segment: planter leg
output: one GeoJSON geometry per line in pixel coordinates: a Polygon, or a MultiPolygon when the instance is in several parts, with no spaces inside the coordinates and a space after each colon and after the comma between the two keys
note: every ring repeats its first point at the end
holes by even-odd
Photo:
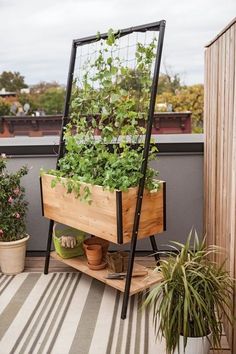
{"type": "Polygon", "coordinates": [[[156,265],[159,266],[160,264],[160,257],[158,252],[158,248],[156,243],[155,236],[153,235],[149,237],[152,247],[152,248],[154,252],[154,256],[156,261],[156,265]]]}
{"type": "Polygon", "coordinates": [[[131,244],[131,245],[129,257],[128,266],[126,279],[125,288],[124,294],[122,307],[121,318],[124,319],[126,318],[128,304],[129,298],[130,288],[132,275],[133,269],[134,259],[136,246],[137,238],[136,236],[132,239],[131,244]]]}
{"type": "Polygon", "coordinates": [[[50,220],[48,236],[47,245],[46,255],[45,262],[44,270],[44,274],[48,274],[49,263],[50,259],[51,245],[52,241],[52,237],[54,222],[53,220],[50,220]]]}

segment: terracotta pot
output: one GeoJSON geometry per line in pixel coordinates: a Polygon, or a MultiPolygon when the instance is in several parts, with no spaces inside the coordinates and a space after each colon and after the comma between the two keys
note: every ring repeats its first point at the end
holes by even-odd
{"type": "Polygon", "coordinates": [[[2,273],[9,275],[12,275],[17,274],[23,271],[24,270],[25,262],[26,244],[29,238],[29,234],[26,237],[20,240],[7,242],[0,242],[0,266],[2,273]]]}
{"type": "Polygon", "coordinates": [[[86,250],[86,254],[88,261],[89,264],[93,265],[97,265],[101,264],[102,260],[102,249],[101,245],[95,244],[91,245],[89,245],[86,250]]]}
{"type": "Polygon", "coordinates": [[[86,238],[88,239],[84,240],[83,245],[85,253],[86,255],[86,251],[88,246],[96,244],[101,245],[102,249],[102,256],[104,260],[106,257],[107,252],[109,247],[109,241],[106,240],[95,236],[94,237],[86,238]]]}

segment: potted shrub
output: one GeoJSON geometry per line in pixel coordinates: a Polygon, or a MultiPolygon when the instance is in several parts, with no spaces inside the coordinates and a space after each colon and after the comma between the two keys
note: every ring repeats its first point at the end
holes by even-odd
{"type": "Polygon", "coordinates": [[[0,267],[3,274],[16,274],[22,272],[24,268],[25,255],[26,249],[26,243],[29,237],[26,232],[26,223],[25,221],[27,209],[27,203],[25,199],[25,191],[21,184],[21,178],[28,173],[27,167],[23,166],[20,170],[14,173],[10,173],[6,171],[6,157],[3,153],[0,158],[0,267]]]}
{"type": "Polygon", "coordinates": [[[191,232],[188,238],[186,244],[174,243],[179,249],[176,248],[177,253],[170,252],[167,258],[160,261],[160,266],[156,269],[162,272],[163,277],[163,281],[152,289],[147,296],[143,306],[153,306],[153,321],[156,334],[165,337],[167,353],[182,354],[208,354],[210,346],[220,348],[220,343],[222,331],[221,316],[226,316],[232,324],[231,312],[231,299],[233,287],[233,281],[228,272],[224,270],[224,264],[218,265],[209,259],[209,256],[220,250],[214,246],[206,246],[205,241],[199,241],[197,234],[193,238],[191,232]]]}
{"type": "MultiPolygon", "coordinates": [[[[144,126],[149,105],[151,80],[151,69],[155,56],[156,42],[155,38],[147,47],[138,42],[136,49],[136,69],[131,69],[119,58],[111,53],[117,50],[115,33],[111,30],[105,43],[102,43],[96,59],[87,61],[81,77],[74,84],[70,106],[70,120],[65,129],[64,135],[65,145],[65,154],[59,161],[57,170],[51,170],[42,175],[42,193],[44,209],[44,215],[50,219],[63,223],[114,242],[122,243],[129,242],[131,238],[139,181],[142,176],[140,172],[144,150],[143,136],[146,130],[144,126]],[[122,220],[122,227],[118,227],[118,220],[122,220]],[[99,136],[94,135],[99,130],[99,136]]],[[[164,231],[164,213],[165,187],[163,182],[155,180],[157,173],[149,166],[146,173],[145,187],[139,231],[139,237],[145,237],[164,231]]],[[[156,158],[157,150],[153,143],[149,151],[149,162],[156,158]]]]}

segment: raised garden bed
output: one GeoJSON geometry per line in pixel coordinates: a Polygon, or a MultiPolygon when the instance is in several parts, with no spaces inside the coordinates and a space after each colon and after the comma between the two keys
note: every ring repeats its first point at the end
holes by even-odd
{"type": "MultiPolygon", "coordinates": [[[[100,186],[95,186],[89,185],[92,202],[89,204],[75,197],[74,192],[68,194],[66,189],[61,182],[66,181],[63,177],[54,188],[51,188],[51,181],[56,177],[45,173],[41,178],[42,193],[43,211],[44,216],[48,218],[103,238],[111,242],[122,244],[131,241],[132,232],[138,188],[129,188],[127,192],[105,190],[100,186]]],[[[142,208],[138,235],[138,239],[147,237],[165,230],[165,182],[161,181],[159,189],[152,191],[145,190],[143,197],[142,208]]],[[[82,184],[81,189],[88,185],[82,184]]]]}

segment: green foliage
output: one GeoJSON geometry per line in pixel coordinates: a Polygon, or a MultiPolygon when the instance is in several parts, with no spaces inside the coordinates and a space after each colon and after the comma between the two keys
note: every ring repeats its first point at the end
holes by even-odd
{"type": "Polygon", "coordinates": [[[110,35],[106,43],[102,45],[97,58],[93,61],[87,61],[84,73],[82,79],[82,88],[77,88],[77,82],[74,83],[71,105],[71,115],[72,122],[68,127],[67,132],[71,130],[72,126],[76,126],[78,133],[92,138],[95,128],[101,130],[101,137],[106,142],[110,142],[115,138],[122,136],[132,136],[139,135],[144,132],[139,123],[141,119],[146,119],[149,103],[151,79],[151,68],[155,55],[156,40],[154,40],[146,47],[140,43],[137,44],[136,53],[136,69],[135,71],[125,66],[121,59],[111,54],[113,48],[117,48],[114,34],[110,30],[110,35]],[[138,93],[137,87],[132,87],[126,83],[134,80],[138,81],[138,93]]]}
{"type": "MultiPolygon", "coordinates": [[[[118,189],[125,192],[129,187],[137,187],[141,177],[141,168],[143,152],[143,143],[140,143],[141,137],[145,132],[145,128],[140,125],[140,120],[144,121],[147,117],[149,104],[151,80],[151,67],[155,56],[156,40],[153,40],[147,47],[138,42],[136,50],[136,70],[132,70],[125,65],[120,58],[112,54],[117,47],[116,39],[119,34],[109,29],[109,35],[107,40],[102,42],[97,58],[86,62],[82,78],[75,81],[72,93],[70,117],[71,121],[65,129],[65,139],[66,153],[64,157],[59,160],[59,171],[49,171],[57,177],[52,183],[53,188],[61,177],[67,177],[66,187],[69,193],[74,191],[76,196],[91,202],[91,196],[88,188],[81,188],[83,182],[102,186],[111,190],[118,189]],[[100,130],[100,138],[95,137],[94,132],[100,130]]],[[[148,167],[146,177],[146,186],[149,190],[158,188],[158,184],[153,178],[158,174],[152,169],[148,167]]],[[[149,161],[156,157],[157,149],[153,145],[149,152],[149,161]]]]}
{"type": "Polygon", "coordinates": [[[159,77],[158,88],[158,94],[167,93],[167,92],[170,93],[175,94],[178,90],[182,88],[180,75],[178,73],[172,74],[167,72],[165,73],[161,73],[159,77]]]}
{"type": "Polygon", "coordinates": [[[65,88],[56,83],[41,83],[34,86],[29,94],[23,93],[24,94],[19,94],[18,98],[20,102],[23,106],[26,102],[30,104],[30,114],[34,113],[38,109],[43,110],[47,115],[62,114],[63,110],[65,92],[65,88]]]}
{"type": "Polygon", "coordinates": [[[59,84],[59,83],[55,81],[49,82],[42,81],[32,86],[30,91],[32,94],[36,94],[40,95],[44,93],[50,89],[59,89],[63,87],[59,84]]]}
{"type": "Polygon", "coordinates": [[[28,103],[30,105],[30,109],[28,113],[28,114],[32,114],[40,107],[40,103],[39,102],[40,96],[36,94],[26,93],[20,93],[18,96],[18,100],[21,105],[24,106],[25,103],[28,103]]]}
{"type": "Polygon", "coordinates": [[[0,89],[4,88],[7,90],[5,91],[14,92],[19,92],[22,88],[26,88],[28,87],[25,82],[24,80],[24,76],[20,75],[20,73],[19,72],[3,71],[1,75],[0,76],[0,89]]]}
{"type": "Polygon", "coordinates": [[[11,107],[9,103],[4,100],[5,99],[0,98],[0,116],[10,115],[10,107],[11,107]]]}
{"type": "Polygon", "coordinates": [[[185,245],[173,241],[173,245],[181,249],[177,255],[173,252],[169,252],[169,257],[160,261],[160,265],[156,270],[162,272],[163,277],[163,281],[152,289],[149,293],[144,303],[144,306],[154,306],[153,318],[156,334],[165,336],[166,343],[166,348],[168,353],[172,353],[179,345],[179,336],[183,334],[185,347],[187,343],[187,337],[198,337],[205,336],[211,333],[212,335],[211,343],[213,347],[220,347],[220,340],[222,332],[222,328],[221,323],[223,315],[227,317],[231,323],[233,319],[227,314],[232,313],[231,298],[233,290],[233,282],[228,272],[224,270],[224,264],[218,265],[209,259],[209,257],[220,250],[215,246],[206,246],[205,240],[199,241],[198,237],[191,232],[185,245]]]}
{"type": "Polygon", "coordinates": [[[184,86],[178,90],[174,93],[170,92],[164,92],[157,96],[157,103],[165,103],[172,104],[173,111],[175,112],[192,111],[192,122],[193,132],[198,133],[203,132],[203,118],[204,96],[204,86],[201,84],[197,84],[199,85],[184,86]]]}
{"type": "MultiPolygon", "coordinates": [[[[140,171],[142,159],[142,153],[143,147],[132,149],[125,145],[123,149],[117,146],[114,146],[109,150],[105,144],[92,142],[85,144],[76,144],[72,137],[67,146],[67,153],[59,162],[59,171],[50,171],[48,172],[60,177],[67,177],[68,179],[67,188],[69,192],[76,191],[77,196],[80,196],[80,188],[81,182],[89,183],[95,185],[99,185],[111,190],[118,189],[125,192],[128,188],[137,186],[142,175],[141,175],[140,171]]],[[[158,188],[158,184],[154,179],[157,175],[156,171],[150,168],[147,170],[146,183],[146,187],[150,190],[158,188]]],[[[154,146],[153,149],[150,153],[150,160],[154,158],[156,154],[156,149],[154,146]]],[[[52,188],[56,185],[56,178],[53,182],[52,188]]]]}
{"type": "Polygon", "coordinates": [[[25,191],[21,184],[21,178],[28,173],[28,169],[24,166],[18,171],[14,173],[8,173],[6,170],[6,159],[4,153],[0,158],[0,241],[13,241],[21,239],[26,236],[26,226],[25,221],[28,203],[25,200],[25,191]]]}
{"type": "Polygon", "coordinates": [[[38,102],[39,104],[38,108],[39,107],[44,110],[47,114],[51,115],[58,114],[62,114],[64,101],[65,92],[64,88],[60,87],[58,88],[49,88],[44,92],[40,95],[38,102]]]}

